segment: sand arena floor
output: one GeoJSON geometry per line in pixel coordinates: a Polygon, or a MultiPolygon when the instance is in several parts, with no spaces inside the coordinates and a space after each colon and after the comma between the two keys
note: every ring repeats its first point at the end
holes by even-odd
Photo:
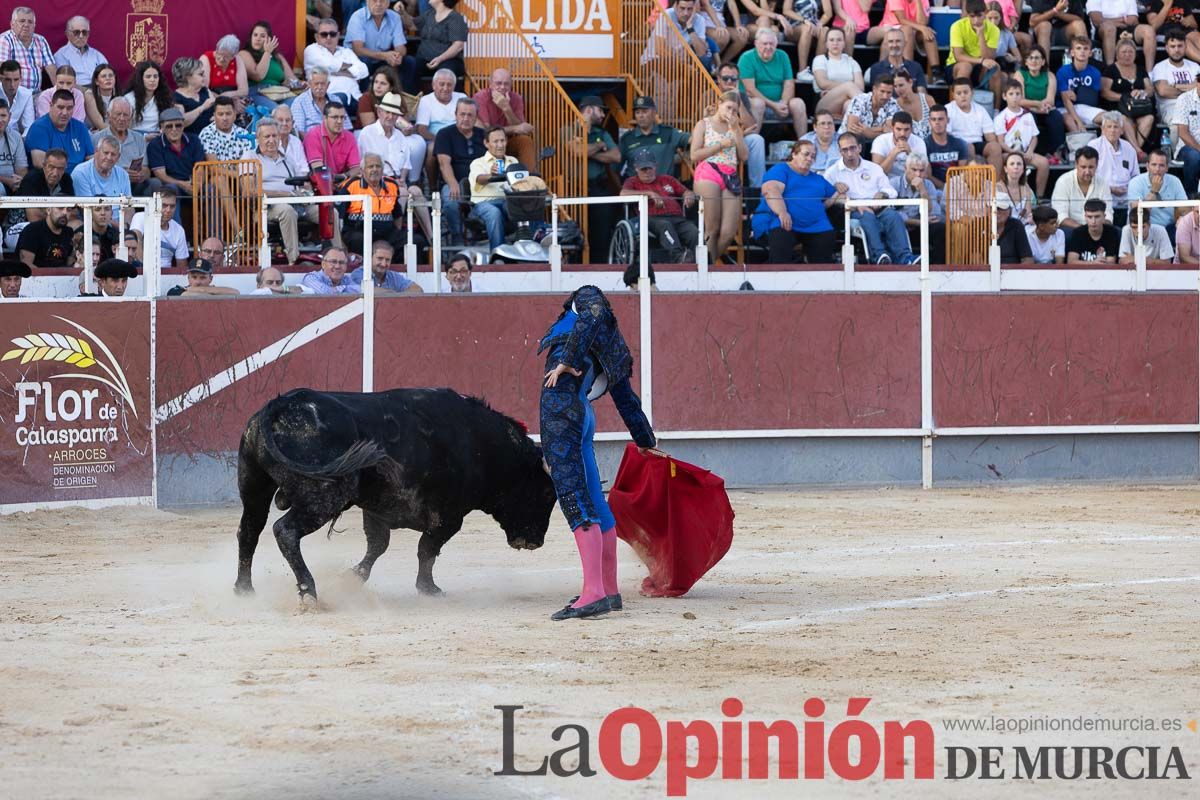
{"type": "Polygon", "coordinates": [[[256,597],[234,597],[237,508],[176,514],[142,509],[35,513],[0,518],[0,796],[16,798],[655,798],[665,796],[665,768],[637,784],[612,778],[496,777],[502,747],[499,704],[523,704],[516,726],[517,765],[527,768],[559,747],[549,737],[556,726],[575,722],[590,730],[593,769],[601,720],[613,709],[633,703],[665,720],[721,719],[720,701],[734,695],[746,704],[742,719],[802,721],[805,698],[825,699],[827,728],[844,719],[847,697],[871,697],[864,720],[930,720],[936,733],[939,778],[947,745],[1140,745],[1180,746],[1193,781],[907,781],[693,781],[690,798],[829,796],[1187,796],[1200,776],[1200,733],[1015,734],[947,732],[944,719],[1028,716],[1195,718],[1200,715],[1200,488],[1091,486],[963,490],[743,491],[730,493],[738,516],[731,554],[685,599],[638,598],[643,568],[622,544],[624,612],[591,622],[552,623],[547,617],[577,589],[578,569],[572,542],[557,511],[547,545],[537,552],[511,551],[491,519],[477,514],[446,548],[434,572],[446,596],[425,599],[414,592],[416,534],[398,531],[366,588],[347,574],[365,547],[356,512],[342,519],[343,535],[307,537],[303,546],[326,607],[318,613],[299,613],[293,578],[268,531],[255,563],[256,597]]]}

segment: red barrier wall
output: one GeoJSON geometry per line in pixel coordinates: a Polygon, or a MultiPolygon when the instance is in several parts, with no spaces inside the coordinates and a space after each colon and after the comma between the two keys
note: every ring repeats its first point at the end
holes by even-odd
{"type": "MultiPolygon", "coordinates": [[[[656,293],[653,298],[656,427],[672,431],[816,428],[914,428],[920,426],[919,297],[913,294],[656,293]]],[[[934,413],[941,427],[1196,422],[1198,389],[1197,300],[1192,294],[964,295],[934,297],[934,413]]],[[[559,312],[562,295],[382,296],[376,306],[375,387],[446,386],[480,397],[538,431],[537,401],[545,358],[536,355],[537,342],[559,312]]],[[[165,300],[159,304],[158,406],[224,374],[231,366],[273,343],[298,336],[296,331],[354,302],[343,298],[247,298],[210,301],[165,300]]],[[[297,387],[355,391],[360,388],[361,318],[354,318],[160,424],[160,453],[220,453],[234,450],[247,417],[278,393],[297,387]]],[[[636,358],[640,339],[636,296],[610,296],[636,358]]],[[[624,430],[610,402],[596,405],[600,431],[624,430]]]]}
{"type": "Polygon", "coordinates": [[[935,295],[933,299],[934,421],[940,427],[1196,423],[1198,400],[1197,295],[1156,293],[1097,295],[935,295]]]}
{"type": "Polygon", "coordinates": [[[817,293],[809,294],[729,293],[655,295],[652,324],[657,332],[654,352],[655,424],[662,429],[679,430],[920,427],[920,308],[918,295],[817,293]]]}
{"type": "MultiPolygon", "coordinates": [[[[380,390],[408,386],[450,386],[465,394],[480,396],[495,408],[524,421],[532,432],[538,432],[538,404],[546,354],[537,355],[538,341],[562,311],[562,295],[499,295],[395,297],[380,299],[376,307],[375,387],[380,390]]],[[[608,295],[635,358],[634,387],[639,384],[636,362],[639,352],[640,329],[637,298],[629,294],[608,295]]],[[[597,427],[599,431],[625,430],[611,402],[596,403],[597,427]]]]}
{"type": "MultiPolygon", "coordinates": [[[[293,336],[299,329],[355,301],[349,297],[276,298],[262,297],[231,300],[166,300],[159,303],[157,361],[158,365],[157,402],[161,406],[221,374],[242,360],[276,342],[293,336]]],[[[361,315],[304,345],[159,424],[159,454],[235,451],[248,417],[276,395],[297,387],[344,391],[361,391],[361,315]]]]}

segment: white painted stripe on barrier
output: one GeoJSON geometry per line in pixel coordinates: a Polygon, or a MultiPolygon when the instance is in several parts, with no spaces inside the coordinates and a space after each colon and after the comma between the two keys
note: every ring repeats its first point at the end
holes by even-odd
{"type": "Polygon", "coordinates": [[[176,415],[279,359],[363,314],[364,304],[362,299],[357,299],[308,324],[206,380],[157,408],[156,420],[160,423],[176,415]]]}
{"type": "Polygon", "coordinates": [[[47,510],[61,510],[75,508],[81,508],[91,510],[97,510],[114,507],[144,506],[149,507],[154,507],[154,498],[149,496],[143,497],[126,497],[37,502],[0,505],[0,515],[47,510]]]}
{"type": "Polygon", "coordinates": [[[1140,579],[1111,582],[1093,582],[1032,586],[1013,586],[993,589],[943,593],[919,597],[895,599],[839,608],[827,609],[781,619],[748,623],[737,628],[737,632],[757,632],[815,624],[823,618],[859,612],[903,608],[952,600],[963,600],[1002,594],[1040,593],[1176,583],[1200,582],[1200,575],[1189,576],[1140,579]]]}

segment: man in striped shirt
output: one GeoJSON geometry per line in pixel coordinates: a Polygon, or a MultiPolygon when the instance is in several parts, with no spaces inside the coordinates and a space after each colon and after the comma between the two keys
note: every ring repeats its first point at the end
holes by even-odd
{"type": "Polygon", "coordinates": [[[10,30],[0,35],[0,61],[15,60],[20,64],[22,73],[21,85],[35,93],[41,90],[43,72],[48,77],[51,84],[55,82],[55,66],[53,54],[46,39],[42,36],[35,33],[36,16],[32,9],[19,5],[12,12],[10,30]]]}

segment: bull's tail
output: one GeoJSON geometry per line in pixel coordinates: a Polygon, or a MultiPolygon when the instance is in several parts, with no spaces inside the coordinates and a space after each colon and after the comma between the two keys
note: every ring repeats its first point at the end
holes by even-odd
{"type": "Polygon", "coordinates": [[[319,480],[331,480],[375,465],[388,458],[384,448],[376,442],[368,440],[360,440],[351,445],[347,450],[329,463],[322,465],[309,465],[294,461],[279,450],[269,430],[265,437],[266,447],[273,459],[290,470],[319,480]]]}
{"type": "Polygon", "coordinates": [[[374,440],[357,440],[343,452],[328,463],[318,465],[299,462],[288,456],[279,447],[273,434],[274,409],[268,408],[262,423],[262,433],[264,445],[267,452],[276,462],[290,470],[303,475],[321,480],[329,480],[373,466],[388,458],[385,448],[374,440]]]}

